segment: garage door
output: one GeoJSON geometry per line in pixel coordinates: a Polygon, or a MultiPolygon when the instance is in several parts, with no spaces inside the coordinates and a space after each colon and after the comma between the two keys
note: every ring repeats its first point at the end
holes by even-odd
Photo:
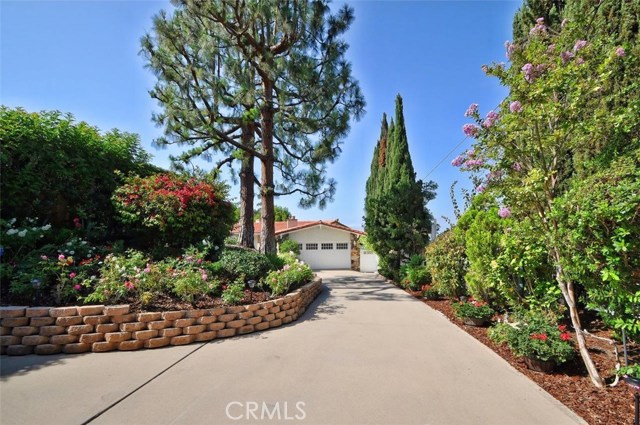
{"type": "Polygon", "coordinates": [[[339,242],[315,242],[311,243],[307,242],[302,244],[301,250],[300,259],[309,265],[313,269],[350,269],[351,266],[350,249],[349,243],[339,242]]]}

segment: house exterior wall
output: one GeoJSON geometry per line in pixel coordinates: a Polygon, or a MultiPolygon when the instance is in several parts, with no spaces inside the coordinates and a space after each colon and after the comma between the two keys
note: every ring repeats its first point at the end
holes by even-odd
{"type": "Polygon", "coordinates": [[[351,233],[326,226],[319,225],[312,227],[303,229],[289,233],[288,234],[289,239],[294,240],[302,245],[300,256],[301,260],[308,264],[314,269],[351,269],[351,233]],[[347,244],[347,249],[337,249],[337,243],[343,244],[347,244]],[[331,244],[332,249],[322,249],[322,243],[327,244],[331,244]],[[307,244],[317,244],[317,249],[308,249],[307,244]]]}

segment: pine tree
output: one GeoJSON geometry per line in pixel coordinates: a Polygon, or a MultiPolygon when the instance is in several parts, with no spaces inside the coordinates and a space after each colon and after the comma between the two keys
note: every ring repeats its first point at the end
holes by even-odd
{"type": "Polygon", "coordinates": [[[381,259],[381,272],[391,278],[397,279],[401,263],[415,254],[421,254],[428,241],[432,217],[426,206],[427,202],[435,197],[435,182],[424,183],[420,180],[416,181],[409,150],[403,111],[402,97],[397,95],[395,117],[387,127],[386,115],[383,115],[381,134],[375,149],[371,165],[371,174],[367,182],[367,192],[365,202],[365,226],[369,240],[381,259]]]}

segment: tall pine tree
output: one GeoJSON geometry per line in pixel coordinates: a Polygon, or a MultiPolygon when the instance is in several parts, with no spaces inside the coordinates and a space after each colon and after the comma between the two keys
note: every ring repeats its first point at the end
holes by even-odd
{"type": "Polygon", "coordinates": [[[396,99],[395,119],[388,126],[386,115],[383,115],[380,137],[374,151],[371,167],[371,174],[367,182],[365,205],[365,227],[371,244],[380,257],[381,273],[388,277],[397,279],[400,267],[403,261],[416,254],[421,254],[428,241],[433,217],[425,205],[435,197],[436,184],[431,181],[425,183],[421,180],[417,180],[410,155],[404,118],[402,98],[399,94],[396,99]]]}

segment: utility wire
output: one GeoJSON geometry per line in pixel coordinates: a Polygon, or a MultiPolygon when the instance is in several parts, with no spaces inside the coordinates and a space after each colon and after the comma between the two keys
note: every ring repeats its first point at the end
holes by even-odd
{"type": "Polygon", "coordinates": [[[469,137],[470,136],[465,136],[465,138],[461,140],[458,144],[447,153],[433,168],[426,174],[425,179],[431,175],[443,162],[449,158],[451,154],[461,146],[469,137]]]}

